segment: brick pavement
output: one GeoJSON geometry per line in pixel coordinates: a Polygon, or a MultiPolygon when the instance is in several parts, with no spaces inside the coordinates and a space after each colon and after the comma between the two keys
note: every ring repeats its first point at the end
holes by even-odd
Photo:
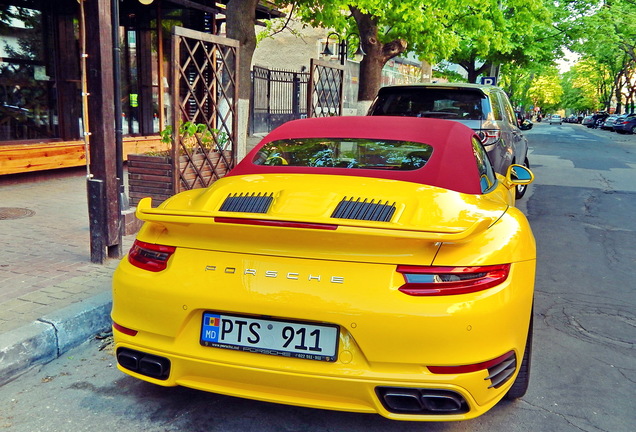
{"type": "MultiPolygon", "coordinates": [[[[102,265],[90,263],[90,233],[88,223],[88,213],[85,168],[76,168],[10,176],[0,176],[0,210],[7,208],[27,209],[33,212],[31,216],[15,219],[3,219],[0,211],[0,335],[30,323],[52,313],[110,290],[110,279],[119,260],[111,260],[102,265]]],[[[251,150],[262,138],[264,133],[248,137],[247,150],[251,150]]],[[[134,240],[134,235],[123,237],[123,252],[127,253],[134,240]]]]}
{"type": "MultiPolygon", "coordinates": [[[[32,322],[45,315],[109,290],[111,277],[118,260],[110,260],[103,265],[90,263],[90,242],[85,171],[80,169],[52,171],[44,175],[29,175],[0,177],[0,334],[32,322]],[[28,209],[34,213],[27,217],[3,219],[2,214],[8,213],[12,217],[21,212],[1,212],[5,208],[28,209]]],[[[125,236],[123,242],[123,251],[127,252],[135,236],[125,236]]]]}

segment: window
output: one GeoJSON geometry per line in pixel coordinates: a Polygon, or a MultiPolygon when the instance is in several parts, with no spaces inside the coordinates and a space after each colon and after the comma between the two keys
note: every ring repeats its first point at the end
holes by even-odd
{"type": "Polygon", "coordinates": [[[41,11],[24,7],[2,5],[0,16],[0,141],[39,139],[58,137],[58,126],[57,105],[54,79],[55,71],[50,53],[52,49],[50,42],[53,38],[47,32],[47,22],[41,11]]]}
{"type": "Polygon", "coordinates": [[[380,92],[378,100],[374,105],[373,115],[389,115],[423,117],[438,118],[456,120],[485,120],[485,113],[489,112],[488,103],[481,92],[470,89],[449,89],[425,87],[418,88],[406,87],[404,88],[392,88],[391,91],[380,92]]]}
{"type": "Polygon", "coordinates": [[[472,141],[474,154],[476,159],[480,180],[481,192],[485,193],[495,186],[496,178],[494,171],[491,165],[487,154],[481,142],[474,138],[472,141]]]}
{"type": "Polygon", "coordinates": [[[504,117],[500,103],[496,93],[492,93],[490,99],[489,97],[489,102],[493,118],[491,119],[498,121],[500,121],[504,119],[504,117]]]}
{"type": "Polygon", "coordinates": [[[517,119],[515,115],[514,111],[507,97],[504,93],[501,93],[499,98],[501,99],[502,106],[503,106],[506,114],[506,118],[508,122],[516,126],[518,126],[517,119]]]}
{"type": "Polygon", "coordinates": [[[257,165],[269,165],[326,168],[354,168],[414,171],[426,165],[432,154],[433,148],[427,144],[412,142],[388,140],[384,141],[354,138],[341,139],[325,138],[306,138],[274,141],[266,145],[256,154],[253,163],[257,165]]]}

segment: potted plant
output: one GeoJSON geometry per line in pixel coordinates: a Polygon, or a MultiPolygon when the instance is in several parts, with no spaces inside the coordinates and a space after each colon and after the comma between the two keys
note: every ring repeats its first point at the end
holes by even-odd
{"type": "Polygon", "coordinates": [[[216,129],[209,129],[206,124],[188,122],[182,123],[179,127],[178,143],[173,143],[173,127],[169,125],[160,132],[161,142],[166,149],[135,155],[129,155],[128,162],[129,197],[131,205],[136,205],[142,197],[152,196],[154,204],[158,204],[174,194],[183,190],[207,186],[217,179],[225,175],[232,165],[232,152],[225,149],[228,139],[227,134],[216,129]],[[179,156],[178,165],[172,162],[173,145],[178,145],[178,152],[179,156]],[[175,164],[178,170],[175,176],[175,164]]]}

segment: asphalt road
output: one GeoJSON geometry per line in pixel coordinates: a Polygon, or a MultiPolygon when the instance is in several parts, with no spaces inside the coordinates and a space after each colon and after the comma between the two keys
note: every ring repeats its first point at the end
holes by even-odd
{"type": "Polygon", "coordinates": [[[390,421],[378,416],[315,410],[244,400],[182,388],[162,388],[130,378],[117,371],[108,340],[93,340],[52,363],[30,372],[0,388],[0,430],[32,432],[101,431],[272,431],[324,432],[329,431],[399,432],[420,431],[542,431],[631,432],[636,430],[636,290],[636,239],[634,217],[636,213],[636,136],[619,136],[606,132],[589,130],[579,125],[558,125],[537,124],[527,135],[531,144],[530,162],[537,179],[519,205],[528,215],[537,240],[538,256],[536,288],[534,350],[530,389],[523,399],[512,403],[504,401],[482,417],[459,423],[407,423],[390,421]]]}

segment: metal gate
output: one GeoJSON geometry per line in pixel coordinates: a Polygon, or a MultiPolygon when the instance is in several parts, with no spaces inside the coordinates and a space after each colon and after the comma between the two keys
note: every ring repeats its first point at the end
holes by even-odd
{"type": "Polygon", "coordinates": [[[174,178],[174,193],[200,187],[206,187],[219,178],[223,177],[235,164],[235,151],[238,134],[238,53],[239,43],[233,40],[175,26],[172,37],[173,59],[172,81],[174,86],[173,101],[172,159],[174,178]]]}
{"type": "Polygon", "coordinates": [[[336,65],[331,62],[311,59],[309,87],[307,104],[309,117],[341,116],[343,111],[343,95],[344,73],[344,66],[336,65]]]}
{"type": "Polygon", "coordinates": [[[287,121],[307,117],[307,87],[310,73],[270,69],[254,65],[252,73],[252,91],[250,129],[250,134],[268,132],[287,121]]]}

